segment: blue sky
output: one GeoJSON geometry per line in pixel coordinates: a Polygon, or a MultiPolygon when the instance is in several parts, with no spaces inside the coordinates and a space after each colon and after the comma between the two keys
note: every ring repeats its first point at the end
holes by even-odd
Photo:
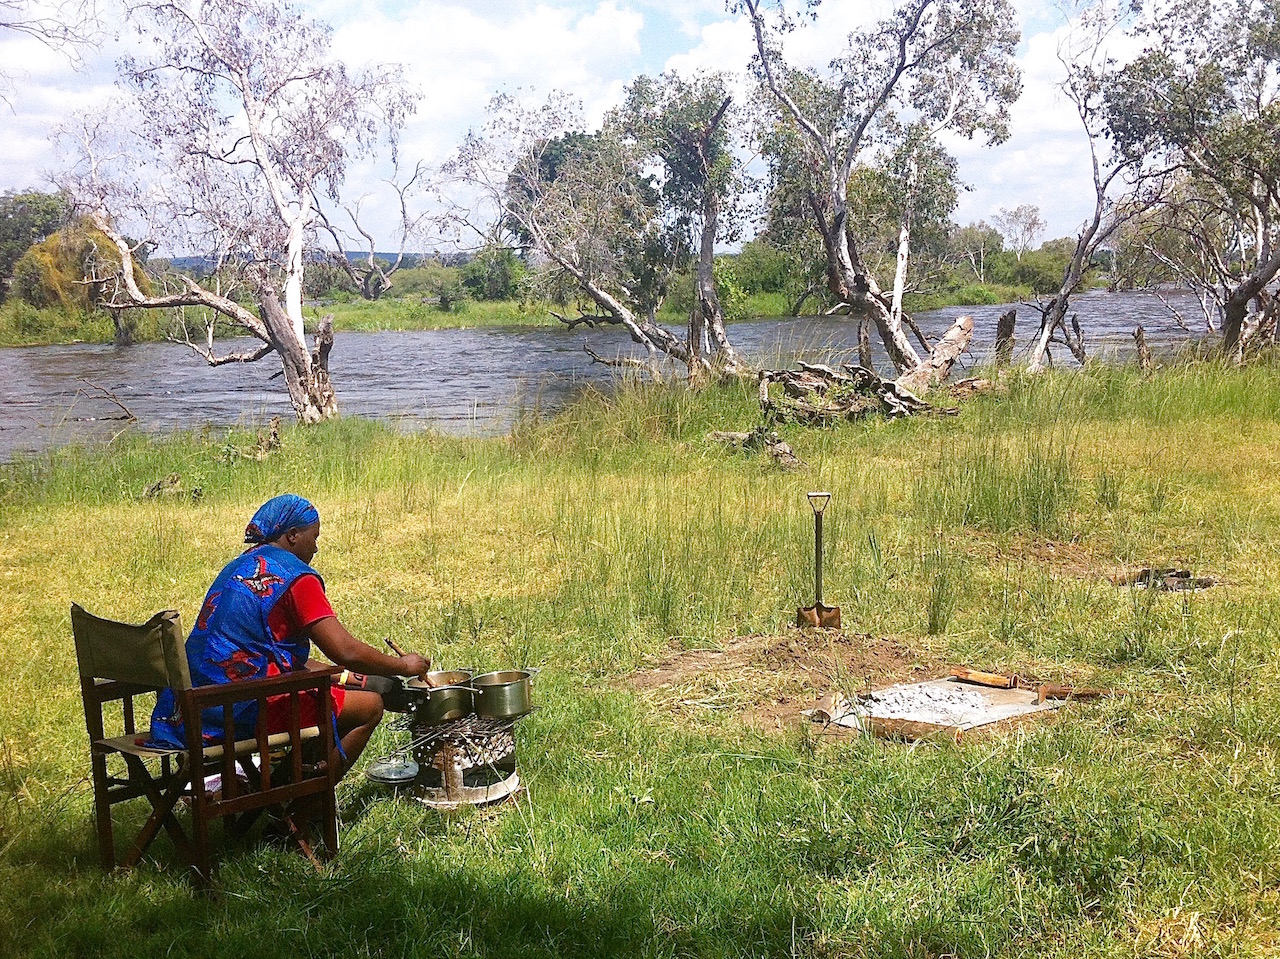
{"type": "MultiPolygon", "coordinates": [[[[496,91],[564,89],[582,98],[589,118],[597,118],[617,101],[625,84],[637,74],[701,68],[743,72],[753,49],[746,21],[729,17],[721,0],[685,0],[673,4],[642,0],[312,0],[301,5],[335,27],[335,49],[348,63],[400,61],[423,94],[417,115],[404,135],[404,155],[440,161],[470,126],[481,123],[484,104],[496,91]]],[[[992,216],[1000,208],[1035,203],[1049,224],[1046,237],[1073,234],[1092,206],[1087,145],[1074,114],[1054,91],[1061,69],[1055,55],[1060,18],[1050,0],[1015,0],[1024,34],[1020,49],[1025,91],[1014,112],[1011,138],[993,150],[968,142],[953,143],[962,179],[972,188],[963,193],[956,217],[961,223],[992,216]]],[[[50,132],[73,110],[91,108],[113,92],[114,64],[133,42],[127,34],[89,55],[80,71],[33,41],[0,34],[0,61],[14,77],[9,109],[0,106],[0,190],[45,186],[58,161],[49,144],[50,132]]],[[[825,0],[818,23],[790,35],[787,49],[798,59],[820,66],[838,49],[851,29],[889,8],[888,0],[825,0]]],[[[373,198],[367,208],[376,216],[391,206],[373,198]]],[[[355,172],[374,181],[373,171],[355,172]]]]}

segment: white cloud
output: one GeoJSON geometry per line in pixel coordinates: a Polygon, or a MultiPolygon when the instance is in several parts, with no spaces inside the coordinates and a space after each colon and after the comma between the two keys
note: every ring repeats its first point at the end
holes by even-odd
{"type": "MultiPolygon", "coordinates": [[[[495,92],[519,88],[564,89],[582,98],[590,122],[619,101],[624,85],[640,72],[715,70],[743,74],[754,48],[746,19],[729,17],[721,0],[688,0],[676,6],[656,0],[317,0],[308,5],[315,15],[335,24],[334,49],[350,63],[400,62],[423,93],[418,112],[405,131],[403,157],[438,160],[447,155],[468,127],[482,122],[484,105],[495,92]]],[[[1025,84],[1023,98],[1014,108],[1010,141],[992,150],[964,140],[953,144],[962,176],[974,189],[963,195],[957,215],[962,221],[991,216],[1000,207],[1029,202],[1040,206],[1054,236],[1072,232],[1092,205],[1087,145],[1072,108],[1055,90],[1062,69],[1056,58],[1058,17],[1053,0],[1016,0],[1019,15],[1029,35],[1019,49],[1025,84]]],[[[19,78],[10,110],[0,106],[0,190],[39,185],[52,165],[48,136],[60,120],[110,94],[115,59],[137,41],[131,36],[87,59],[86,72],[74,73],[65,60],[34,41],[0,35],[0,63],[19,78]]],[[[848,34],[886,12],[890,1],[831,2],[820,7],[820,19],[787,36],[787,51],[799,62],[819,67],[844,50],[848,34]]],[[[352,170],[353,193],[377,178],[376,170],[352,170]]],[[[371,199],[369,213],[383,217],[388,238],[391,206],[371,199]]]]}

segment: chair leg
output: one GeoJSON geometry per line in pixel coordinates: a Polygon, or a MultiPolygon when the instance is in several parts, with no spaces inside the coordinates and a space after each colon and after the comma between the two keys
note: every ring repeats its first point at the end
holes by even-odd
{"type": "Polygon", "coordinates": [[[327,858],[334,858],[338,852],[338,833],[336,795],[331,783],[329,788],[323,794],[324,801],[323,812],[323,818],[324,840],[327,858]]]}
{"type": "Polygon", "coordinates": [[[208,888],[211,882],[211,868],[209,846],[209,826],[206,814],[206,795],[204,783],[193,788],[193,800],[191,804],[192,825],[192,853],[190,860],[197,888],[208,888]]]}
{"type": "Polygon", "coordinates": [[[188,783],[188,777],[180,776],[172,781],[167,791],[162,793],[143,762],[136,757],[126,755],[125,759],[130,768],[131,778],[139,782],[152,806],[152,813],[143,827],[133,845],[120,864],[121,868],[128,869],[135,865],[163,826],[183,854],[190,860],[192,850],[185,833],[173,813],[173,809],[188,783]]]}
{"type": "Polygon", "coordinates": [[[95,818],[101,864],[104,871],[112,871],[116,863],[106,756],[95,752],[91,757],[94,792],[95,818]]]}

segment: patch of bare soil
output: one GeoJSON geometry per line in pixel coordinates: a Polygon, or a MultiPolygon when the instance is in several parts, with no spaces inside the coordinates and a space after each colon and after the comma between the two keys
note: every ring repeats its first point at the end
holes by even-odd
{"type": "Polygon", "coordinates": [[[945,675],[947,668],[919,656],[896,640],[864,634],[847,634],[831,631],[790,628],[779,634],[734,637],[721,649],[673,649],[657,666],[631,674],[630,684],[658,706],[691,718],[721,710],[765,731],[780,731],[799,724],[801,711],[810,708],[835,688],[849,695],[898,682],[927,679],[945,675]]]}

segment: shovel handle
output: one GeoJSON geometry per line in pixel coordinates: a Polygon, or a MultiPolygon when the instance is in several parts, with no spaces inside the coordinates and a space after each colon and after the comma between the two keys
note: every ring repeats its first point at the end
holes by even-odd
{"type": "MultiPolygon", "coordinates": [[[[402,657],[406,655],[402,648],[389,637],[384,637],[384,641],[395,655],[402,657]]],[[[428,677],[429,671],[425,671],[420,675],[420,679],[428,686],[432,685],[428,677]]]]}

